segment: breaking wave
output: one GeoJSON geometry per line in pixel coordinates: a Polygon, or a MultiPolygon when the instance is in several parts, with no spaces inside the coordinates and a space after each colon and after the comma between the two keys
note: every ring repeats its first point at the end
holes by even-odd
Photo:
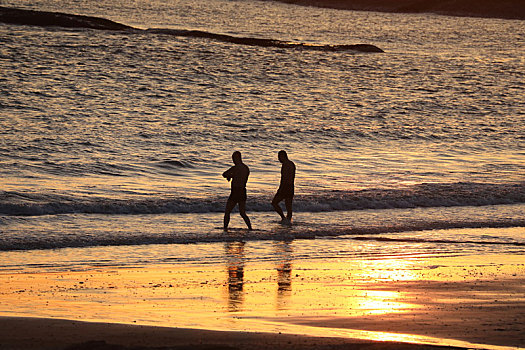
{"type": "Polygon", "coordinates": [[[372,52],[384,52],[383,50],[373,45],[367,44],[355,44],[333,45],[313,44],[289,42],[275,39],[240,37],[197,30],[173,29],[169,29],[155,28],[144,30],[132,27],[103,18],[70,14],[57,12],[52,12],[0,7],[0,22],[21,25],[29,25],[49,27],[82,28],[133,32],[142,33],[161,34],[182,37],[200,38],[241,45],[278,48],[287,49],[297,49],[332,52],[345,51],[372,52]]]}
{"type": "Polygon", "coordinates": [[[284,240],[328,238],[344,238],[359,241],[382,241],[380,242],[456,245],[475,245],[506,246],[518,248],[525,247],[525,242],[517,240],[498,237],[493,237],[486,239],[481,238],[477,240],[467,238],[445,239],[422,237],[402,237],[396,238],[383,236],[388,234],[446,229],[523,227],[525,223],[524,219],[498,219],[493,221],[481,220],[467,220],[406,222],[395,225],[382,224],[372,225],[339,227],[335,226],[320,227],[313,225],[300,223],[291,230],[275,228],[264,230],[256,229],[252,231],[234,229],[227,233],[218,228],[204,232],[179,232],[175,230],[171,232],[125,232],[113,230],[102,232],[85,230],[59,235],[25,232],[21,234],[0,236],[0,251],[91,247],[102,246],[124,246],[166,244],[187,244],[237,241],[241,239],[245,241],[284,240]]]}
{"type": "MultiPolygon", "coordinates": [[[[424,184],[398,189],[379,189],[336,191],[326,191],[305,195],[298,194],[294,200],[294,209],[299,212],[323,212],[351,210],[434,207],[479,206],[525,203],[525,181],[524,183],[504,184],[459,183],[447,184],[424,184]]],[[[0,215],[15,216],[31,216],[79,213],[86,214],[155,214],[178,213],[210,213],[223,211],[226,197],[193,198],[152,196],[147,198],[128,199],[92,198],[52,194],[12,192],[0,192],[0,215]]],[[[271,194],[254,196],[249,194],[247,205],[249,211],[261,212],[272,211],[270,203],[271,194]]],[[[181,166],[177,164],[169,166],[181,166]]]]}

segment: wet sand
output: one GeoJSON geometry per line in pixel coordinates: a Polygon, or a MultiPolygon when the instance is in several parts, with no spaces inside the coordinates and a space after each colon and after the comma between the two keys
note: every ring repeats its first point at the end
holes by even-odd
{"type": "Polygon", "coordinates": [[[376,342],[353,339],[322,337],[313,337],[294,335],[267,333],[237,332],[228,332],[161,327],[143,326],[120,324],[94,323],[52,319],[24,318],[0,318],[0,349],[51,349],[86,350],[165,349],[219,349],[284,349],[382,349],[386,350],[409,349],[446,349],[451,347],[442,347],[390,342],[376,342]]]}
{"type": "Polygon", "coordinates": [[[217,348],[228,346],[237,348],[321,348],[352,343],[351,348],[361,348],[362,343],[387,348],[405,348],[410,343],[478,348],[519,347],[525,345],[525,262],[522,255],[495,255],[434,258],[417,258],[365,260],[299,260],[285,259],[275,262],[246,263],[238,257],[243,245],[230,244],[231,259],[224,265],[175,265],[94,268],[68,272],[36,271],[0,272],[0,315],[32,318],[0,318],[0,348],[48,349],[99,340],[109,343],[130,346],[167,347],[202,344],[217,348]],[[98,322],[94,323],[72,322],[57,319],[98,322]]]}

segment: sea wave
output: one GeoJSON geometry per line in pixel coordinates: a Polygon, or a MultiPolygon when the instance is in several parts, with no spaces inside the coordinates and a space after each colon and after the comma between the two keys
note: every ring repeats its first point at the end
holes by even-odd
{"type": "Polygon", "coordinates": [[[284,227],[276,227],[268,229],[257,229],[250,231],[243,229],[232,229],[228,233],[219,228],[204,232],[200,229],[195,232],[180,232],[176,230],[169,232],[126,232],[111,230],[90,232],[82,230],[59,235],[28,232],[0,236],[0,251],[70,248],[80,248],[102,246],[122,246],[168,244],[184,244],[226,242],[242,240],[247,241],[286,240],[326,238],[343,238],[359,241],[382,241],[380,242],[457,245],[477,245],[506,246],[519,248],[525,247],[525,242],[501,237],[481,238],[477,239],[457,237],[456,239],[446,239],[412,236],[388,237],[384,235],[406,232],[418,232],[432,230],[449,229],[525,227],[525,219],[474,220],[450,220],[436,221],[406,222],[394,225],[384,223],[375,225],[366,225],[330,226],[320,227],[314,224],[300,223],[290,228],[284,227]]]}
{"type": "MultiPolygon", "coordinates": [[[[525,182],[508,184],[456,183],[446,184],[430,183],[395,189],[376,189],[336,191],[322,191],[311,194],[298,194],[294,200],[294,210],[300,212],[323,212],[351,210],[434,207],[479,206],[525,203],[525,182]]],[[[13,216],[31,216],[79,213],[88,214],[155,214],[178,213],[210,213],[223,211],[226,197],[221,196],[201,198],[151,196],[132,199],[124,199],[79,197],[49,193],[7,192],[0,192],[0,215],[13,216]]],[[[273,211],[270,203],[272,194],[262,195],[249,195],[247,206],[248,211],[260,212],[273,211]]]]}
{"type": "Polygon", "coordinates": [[[169,169],[188,168],[192,168],[195,166],[189,161],[170,159],[166,159],[168,160],[163,160],[156,163],[155,165],[158,167],[165,169],[169,169]]]}
{"type": "Polygon", "coordinates": [[[273,39],[245,37],[240,37],[197,30],[152,28],[144,30],[132,27],[103,18],[70,14],[58,12],[52,12],[0,7],[0,22],[21,25],[30,25],[48,27],[83,28],[103,30],[125,31],[131,33],[143,33],[160,34],[181,37],[203,38],[217,41],[242,45],[262,47],[269,47],[285,49],[296,49],[333,52],[342,51],[375,52],[385,52],[376,46],[368,44],[347,44],[337,45],[321,44],[299,43],[273,39]]]}

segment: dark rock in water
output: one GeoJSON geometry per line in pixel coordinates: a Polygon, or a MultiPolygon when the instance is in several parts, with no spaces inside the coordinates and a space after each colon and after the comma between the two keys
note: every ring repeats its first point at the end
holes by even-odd
{"type": "Polygon", "coordinates": [[[321,51],[332,52],[353,51],[362,52],[379,53],[383,53],[384,51],[378,47],[370,44],[354,44],[348,45],[350,44],[342,45],[321,45],[299,44],[292,44],[297,48],[308,50],[321,51]]]}
{"type": "Polygon", "coordinates": [[[239,37],[196,30],[172,29],[164,29],[160,28],[143,30],[139,29],[102,18],[62,13],[19,9],[14,8],[0,7],[0,22],[21,25],[50,26],[72,28],[84,28],[104,30],[125,31],[137,31],[155,34],[160,34],[208,39],[242,45],[291,49],[332,52],[349,51],[379,53],[384,51],[376,46],[368,44],[342,45],[328,45],[297,43],[273,39],[243,37],[239,37]]]}
{"type": "Polygon", "coordinates": [[[309,44],[289,42],[280,40],[260,38],[240,37],[232,36],[223,34],[219,34],[196,30],[172,29],[164,29],[159,28],[155,29],[147,29],[146,32],[152,33],[186,37],[203,38],[236,44],[251,46],[266,47],[270,47],[289,49],[298,49],[314,51],[336,52],[343,51],[373,52],[378,53],[384,52],[383,50],[373,45],[367,44],[343,45],[329,45],[309,44]]]}
{"type": "Polygon", "coordinates": [[[31,25],[48,27],[49,26],[54,26],[70,28],[86,28],[108,30],[116,30],[120,31],[127,30],[134,30],[134,28],[102,18],[69,14],[56,12],[37,11],[3,7],[0,7],[0,22],[21,25],[31,25]]]}
{"type": "Polygon", "coordinates": [[[354,44],[352,45],[339,45],[335,46],[335,50],[333,51],[353,51],[366,52],[379,53],[383,53],[384,51],[380,48],[376,46],[369,44],[354,44]]]}

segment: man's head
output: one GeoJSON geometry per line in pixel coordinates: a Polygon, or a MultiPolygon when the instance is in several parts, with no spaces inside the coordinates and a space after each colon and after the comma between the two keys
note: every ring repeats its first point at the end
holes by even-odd
{"type": "Polygon", "coordinates": [[[278,158],[281,163],[284,163],[287,159],[288,161],[288,157],[286,151],[282,150],[278,152],[278,158]]]}
{"type": "Polygon", "coordinates": [[[237,151],[235,151],[232,155],[232,159],[234,163],[235,164],[237,165],[242,163],[242,161],[241,152],[237,151]]]}

